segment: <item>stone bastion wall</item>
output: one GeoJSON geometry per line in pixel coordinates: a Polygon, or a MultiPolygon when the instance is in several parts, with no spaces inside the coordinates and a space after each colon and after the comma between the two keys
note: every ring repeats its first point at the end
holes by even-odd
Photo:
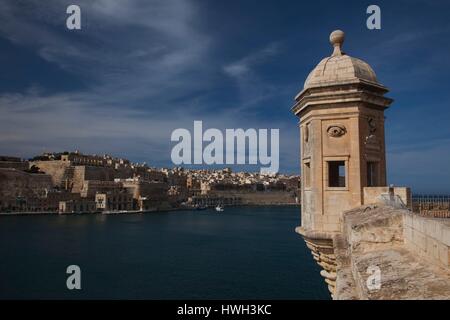
{"type": "Polygon", "coordinates": [[[347,299],[448,299],[450,295],[450,221],[419,216],[406,209],[398,209],[391,206],[377,204],[362,206],[344,213],[342,219],[342,232],[329,236],[327,241],[323,238],[324,247],[318,249],[318,241],[314,241],[313,256],[324,269],[321,274],[329,286],[333,298],[338,300],[347,299]]]}

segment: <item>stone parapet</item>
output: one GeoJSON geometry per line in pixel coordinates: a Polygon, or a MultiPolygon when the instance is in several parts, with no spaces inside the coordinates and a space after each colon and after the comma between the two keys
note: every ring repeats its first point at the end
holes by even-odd
{"type": "Polygon", "coordinates": [[[366,300],[375,299],[447,299],[450,295],[449,249],[450,235],[450,221],[443,219],[432,219],[418,216],[413,214],[408,210],[381,205],[372,205],[359,207],[343,213],[341,232],[335,233],[307,230],[301,227],[296,228],[296,232],[303,236],[307,246],[311,251],[313,258],[322,269],[320,273],[327,285],[333,299],[337,300],[360,299],[366,300]],[[376,269],[379,274],[379,287],[370,287],[370,282],[376,269]]]}
{"type": "Polygon", "coordinates": [[[343,218],[343,229],[341,234],[335,237],[334,243],[337,265],[336,291],[333,299],[447,299],[450,295],[450,276],[448,265],[444,269],[435,248],[427,243],[436,243],[427,239],[440,236],[443,244],[446,239],[443,230],[448,227],[449,221],[426,221],[421,219],[432,220],[440,220],[413,216],[410,211],[387,206],[363,206],[344,213],[343,218]],[[374,276],[374,269],[379,271],[379,287],[370,287],[370,282],[374,276]],[[416,237],[411,235],[410,229],[417,230],[416,237]],[[416,239],[421,244],[415,245],[412,239],[416,239]]]}
{"type": "Polygon", "coordinates": [[[446,219],[430,218],[409,212],[404,215],[404,222],[403,229],[405,244],[408,249],[422,257],[431,263],[448,269],[450,266],[450,220],[446,219]]]}
{"type": "Polygon", "coordinates": [[[363,204],[367,205],[372,204],[376,204],[389,205],[398,207],[402,207],[412,209],[412,197],[410,188],[406,187],[389,187],[386,186],[382,187],[363,187],[363,204]]]}

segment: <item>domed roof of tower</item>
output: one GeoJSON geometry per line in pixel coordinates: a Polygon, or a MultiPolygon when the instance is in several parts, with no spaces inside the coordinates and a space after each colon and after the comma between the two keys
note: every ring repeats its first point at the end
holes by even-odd
{"type": "Polygon", "coordinates": [[[341,51],[345,36],[344,32],[340,30],[335,30],[330,35],[330,42],[333,46],[334,50],[331,56],[323,59],[310,73],[304,84],[304,89],[323,86],[340,84],[341,83],[362,82],[360,81],[373,83],[379,85],[374,71],[367,63],[359,59],[350,56],[341,51]]]}

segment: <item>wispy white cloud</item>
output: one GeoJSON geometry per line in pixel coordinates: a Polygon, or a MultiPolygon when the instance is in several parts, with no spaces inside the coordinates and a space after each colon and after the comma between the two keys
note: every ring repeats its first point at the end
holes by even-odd
{"type": "Polygon", "coordinates": [[[0,35],[19,45],[31,48],[42,58],[79,77],[88,79],[89,87],[78,92],[61,92],[48,94],[36,87],[24,91],[0,95],[0,148],[7,153],[29,156],[43,151],[76,148],[90,152],[117,152],[130,155],[139,153],[139,157],[168,163],[170,155],[170,132],[179,127],[189,128],[194,120],[203,120],[206,126],[220,128],[252,127],[261,128],[282,127],[263,120],[255,120],[250,123],[235,113],[250,100],[244,97],[245,103],[218,110],[210,106],[208,101],[202,101],[201,97],[184,99],[198,91],[208,90],[213,84],[217,72],[222,71],[236,79],[243,95],[254,100],[263,98],[273,91],[271,85],[259,79],[254,69],[276,55],[280,48],[279,44],[273,43],[259,51],[252,53],[220,70],[220,65],[211,57],[210,50],[215,44],[208,32],[197,27],[198,11],[196,5],[191,1],[162,0],[142,1],[94,1],[82,0],[78,1],[82,12],[82,31],[70,32],[65,29],[65,8],[61,1],[49,0],[44,7],[40,1],[8,1],[0,3],[0,35]]]}
{"type": "Polygon", "coordinates": [[[32,49],[43,59],[58,66],[77,77],[88,79],[88,87],[80,91],[49,93],[40,89],[41,84],[22,92],[13,92],[0,95],[0,148],[3,153],[17,154],[26,157],[43,151],[79,148],[86,151],[119,152],[131,155],[139,153],[139,157],[157,161],[169,160],[170,129],[189,124],[186,120],[194,117],[195,109],[190,100],[173,105],[172,101],[208,84],[208,69],[198,68],[209,59],[208,51],[212,43],[206,33],[193,27],[192,20],[196,18],[196,6],[190,1],[102,1],[77,1],[82,9],[82,31],[70,32],[65,29],[65,7],[60,1],[50,0],[43,5],[41,1],[1,1],[0,6],[0,35],[18,45],[32,49]],[[199,75],[196,81],[192,81],[192,72],[199,75]]]}
{"type": "Polygon", "coordinates": [[[274,95],[277,91],[277,87],[270,83],[263,81],[255,69],[259,66],[273,58],[280,53],[281,47],[280,43],[275,42],[268,45],[262,49],[251,53],[240,59],[224,66],[223,69],[224,73],[226,74],[236,81],[241,99],[240,107],[236,110],[240,111],[256,105],[258,103],[274,95]]]}
{"type": "Polygon", "coordinates": [[[207,34],[193,27],[192,21],[196,18],[196,8],[191,1],[156,0],[148,1],[78,1],[82,11],[82,30],[71,32],[65,29],[65,8],[60,1],[50,0],[43,6],[41,1],[3,1],[0,8],[0,35],[16,43],[33,48],[42,58],[84,78],[95,79],[98,87],[93,89],[113,92],[116,87],[122,88],[121,92],[132,90],[134,96],[151,96],[165,87],[173,87],[184,73],[191,71],[198,62],[207,60],[209,47],[211,42],[207,34]]]}
{"type": "Polygon", "coordinates": [[[239,60],[225,66],[224,69],[225,73],[233,77],[239,77],[243,76],[252,71],[251,68],[257,66],[265,62],[272,57],[273,57],[279,52],[280,48],[279,43],[271,43],[264,48],[258,51],[252,53],[239,60]]]}
{"type": "MultiPolygon", "coordinates": [[[[0,128],[0,150],[4,153],[27,157],[46,151],[60,151],[70,149],[76,149],[92,153],[110,153],[147,162],[154,165],[170,165],[170,150],[173,145],[170,141],[171,132],[177,128],[185,128],[192,130],[194,120],[202,120],[204,124],[204,131],[208,128],[218,128],[224,130],[228,128],[249,128],[249,123],[246,119],[232,114],[219,112],[212,114],[204,114],[200,117],[194,114],[184,113],[180,110],[176,110],[149,118],[147,112],[125,108],[111,108],[98,97],[94,97],[84,93],[43,95],[32,91],[24,94],[12,94],[0,96],[0,118],[4,119],[0,128]],[[91,108],[94,103],[98,104],[96,108],[91,108]]],[[[267,120],[258,122],[258,128],[279,128],[281,135],[281,159],[282,169],[286,170],[288,164],[294,165],[298,154],[296,131],[285,123],[267,120]]]]}

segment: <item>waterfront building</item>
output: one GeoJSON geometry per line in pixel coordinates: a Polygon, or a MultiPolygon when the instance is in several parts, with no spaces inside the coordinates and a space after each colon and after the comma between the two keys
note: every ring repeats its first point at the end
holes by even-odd
{"type": "Polygon", "coordinates": [[[115,179],[115,183],[120,183],[123,187],[125,189],[131,194],[134,199],[138,199],[140,197],[147,197],[158,200],[166,200],[167,198],[168,184],[164,182],[144,180],[138,177],[133,178],[123,179],[115,179]]]}
{"type": "Polygon", "coordinates": [[[46,198],[49,191],[53,188],[51,178],[50,176],[45,174],[31,173],[11,168],[0,168],[0,211],[23,212],[31,212],[44,211],[44,209],[50,206],[46,198]]]}
{"type": "Polygon", "coordinates": [[[85,155],[77,152],[70,152],[46,154],[35,157],[30,160],[30,165],[51,176],[54,186],[62,189],[69,190],[75,193],[80,193],[82,189],[84,181],[89,180],[95,180],[112,181],[116,178],[126,178],[133,177],[137,171],[141,172],[146,170],[146,166],[131,165],[130,160],[114,158],[108,155],[99,156],[95,155],[85,155]]]}
{"type": "Polygon", "coordinates": [[[95,196],[96,209],[100,211],[109,211],[107,212],[116,211],[129,211],[133,210],[133,198],[131,194],[124,190],[113,190],[103,193],[97,193],[95,196]]]}
{"type": "Polygon", "coordinates": [[[93,213],[97,211],[96,202],[93,200],[80,198],[80,199],[69,200],[61,201],[59,203],[59,208],[58,212],[61,214],[82,213],[93,213]]]}
{"type": "MultiPolygon", "coordinates": [[[[97,193],[104,193],[110,191],[114,191],[124,189],[123,183],[117,181],[99,180],[84,180],[81,189],[78,193],[82,196],[81,197],[93,199],[97,193]]],[[[77,193],[76,191],[72,193],[77,193]]]]}
{"type": "Polygon", "coordinates": [[[141,170],[137,170],[137,176],[146,181],[148,181],[167,182],[167,175],[163,172],[154,168],[149,168],[151,169],[141,170]]]}

